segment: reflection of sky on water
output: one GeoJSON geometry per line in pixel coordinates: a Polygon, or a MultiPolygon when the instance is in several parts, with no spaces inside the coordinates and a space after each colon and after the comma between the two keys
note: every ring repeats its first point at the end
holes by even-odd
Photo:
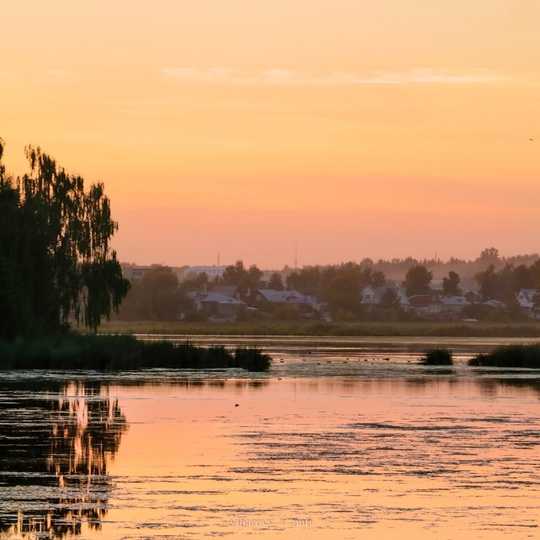
{"type": "Polygon", "coordinates": [[[55,539],[78,534],[86,539],[179,537],[200,540],[212,535],[234,538],[352,538],[375,539],[395,537],[414,540],[448,538],[526,538],[538,531],[540,508],[538,404],[540,397],[540,373],[529,370],[473,369],[460,360],[453,368],[418,366],[414,352],[392,351],[352,354],[350,346],[307,350],[304,342],[286,350],[275,348],[275,363],[270,374],[251,374],[237,370],[194,372],[162,370],[118,373],[3,373],[0,389],[0,530],[31,538],[30,532],[40,531],[55,539]]]}
{"type": "Polygon", "coordinates": [[[519,386],[475,377],[436,375],[419,366],[416,376],[379,378],[265,378],[258,387],[249,380],[192,381],[178,380],[169,385],[165,378],[155,385],[115,387],[131,426],[112,471],[122,494],[113,515],[119,535],[136,520],[139,530],[130,532],[135,538],[164,535],[202,539],[211,535],[247,539],[255,535],[270,538],[365,538],[369,540],[396,537],[407,539],[472,538],[524,538],[538,527],[537,516],[540,510],[538,452],[540,433],[536,427],[538,395],[534,380],[518,381],[519,386]],[[147,440],[161,441],[157,447],[147,440]]]}
{"type": "Polygon", "coordinates": [[[63,386],[36,378],[13,384],[3,384],[0,389],[2,405],[0,412],[1,437],[0,444],[0,481],[3,487],[0,508],[0,532],[32,538],[37,534],[47,538],[61,538],[81,532],[83,522],[91,528],[99,529],[106,513],[111,484],[106,464],[117,452],[121,437],[126,428],[126,421],[116,401],[108,398],[100,383],[75,381],[63,386]]]}

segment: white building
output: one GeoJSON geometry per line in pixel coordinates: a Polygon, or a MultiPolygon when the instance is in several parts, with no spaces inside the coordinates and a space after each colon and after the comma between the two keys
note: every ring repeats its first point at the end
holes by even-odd
{"type": "Polygon", "coordinates": [[[215,265],[211,266],[192,266],[185,269],[184,274],[185,278],[188,279],[191,277],[195,277],[205,273],[210,281],[214,280],[216,278],[220,278],[223,274],[225,272],[226,266],[222,265],[218,266],[215,265]]]}
{"type": "Polygon", "coordinates": [[[410,306],[410,303],[405,291],[402,287],[398,286],[390,287],[379,287],[375,288],[368,284],[362,291],[362,304],[376,305],[380,304],[383,297],[388,291],[392,291],[395,294],[399,301],[401,308],[408,310],[410,306]]]}
{"type": "Polygon", "coordinates": [[[534,302],[535,304],[535,297],[540,294],[537,290],[533,289],[521,289],[518,293],[516,297],[518,303],[522,311],[527,317],[532,318],[539,318],[540,314],[535,309],[534,302]]]}

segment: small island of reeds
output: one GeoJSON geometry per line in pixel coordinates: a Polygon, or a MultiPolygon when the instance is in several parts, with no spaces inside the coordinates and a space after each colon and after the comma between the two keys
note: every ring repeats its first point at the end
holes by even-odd
{"type": "Polygon", "coordinates": [[[0,369],[43,369],[66,370],[77,369],[100,370],[134,370],[151,368],[190,369],[240,368],[254,372],[261,372],[269,369],[272,359],[258,348],[240,347],[232,352],[221,346],[207,347],[199,347],[188,342],[178,343],[163,340],[157,341],[143,341],[129,335],[95,335],[69,334],[64,336],[39,338],[28,340],[0,341],[0,369]]]}
{"type": "Polygon", "coordinates": [[[449,349],[440,347],[434,347],[426,350],[420,361],[421,365],[436,366],[444,366],[453,365],[453,354],[449,349]]]}
{"type": "Polygon", "coordinates": [[[515,344],[497,347],[492,351],[488,353],[482,353],[471,359],[468,363],[471,366],[484,366],[514,368],[521,368],[540,369],[540,343],[532,344],[515,344]]]}

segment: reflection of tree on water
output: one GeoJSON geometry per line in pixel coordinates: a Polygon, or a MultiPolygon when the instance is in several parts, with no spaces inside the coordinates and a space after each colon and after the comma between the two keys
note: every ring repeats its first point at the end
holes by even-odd
{"type": "Polygon", "coordinates": [[[107,471],[107,462],[116,454],[126,422],[117,402],[101,394],[101,384],[71,383],[60,390],[41,386],[36,398],[36,388],[27,389],[26,396],[0,411],[0,483],[3,492],[0,498],[0,532],[31,538],[36,533],[45,538],[60,538],[81,533],[83,522],[98,530],[106,511],[111,486],[107,471]]]}

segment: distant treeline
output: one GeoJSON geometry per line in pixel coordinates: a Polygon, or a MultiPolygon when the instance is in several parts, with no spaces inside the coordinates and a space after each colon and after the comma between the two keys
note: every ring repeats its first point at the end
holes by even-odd
{"type": "MultiPolygon", "coordinates": [[[[472,262],[454,259],[444,262],[438,260],[420,261],[410,258],[398,260],[374,262],[370,259],[333,265],[316,265],[266,274],[255,265],[246,268],[241,260],[226,267],[223,275],[212,280],[204,273],[189,278],[181,282],[170,267],[155,265],[145,272],[141,279],[132,282],[130,291],[120,309],[119,318],[125,320],[167,321],[181,318],[191,321],[202,321],[209,315],[196,310],[189,292],[210,290],[219,286],[230,286],[236,297],[242,299],[247,305],[278,319],[294,320],[304,316],[316,318],[327,312],[337,322],[360,321],[403,321],[416,319],[414,312],[404,310],[395,292],[389,289],[376,306],[367,306],[363,301],[363,291],[366,286],[378,287],[398,285],[404,288],[407,295],[432,295],[459,296],[471,288],[475,290],[475,301],[463,311],[463,317],[502,322],[522,319],[524,315],[516,301],[516,294],[522,289],[540,289],[540,258],[537,254],[502,258],[494,247],[482,251],[479,257],[472,262]],[[308,307],[272,306],[257,299],[256,290],[265,289],[297,291],[303,295],[316,298],[320,309],[309,312],[308,307]],[[482,304],[491,299],[505,304],[504,310],[482,304]],[[470,277],[464,284],[460,268],[470,277]],[[391,280],[386,272],[395,277],[391,280]],[[439,281],[433,278],[439,274],[439,281]]],[[[245,320],[250,316],[247,310],[238,310],[238,319],[245,320]]],[[[540,312],[540,292],[538,306],[540,312]]]]}
{"type": "MultiPolygon", "coordinates": [[[[358,263],[346,263],[338,265],[313,265],[305,267],[301,270],[308,268],[335,268],[352,264],[357,264],[361,267],[367,267],[384,274],[387,284],[401,284],[408,270],[413,266],[420,265],[424,266],[431,272],[434,280],[440,280],[451,271],[455,272],[460,275],[462,282],[469,282],[474,285],[477,273],[486,269],[489,265],[493,264],[496,271],[507,266],[517,267],[522,265],[529,266],[536,262],[540,257],[538,253],[511,256],[507,257],[500,256],[498,249],[491,247],[483,250],[476,259],[468,260],[452,257],[445,261],[436,257],[431,259],[418,259],[411,257],[374,260],[370,258],[364,258],[358,263]]],[[[288,276],[296,272],[287,266],[281,273],[288,276]]]]}

